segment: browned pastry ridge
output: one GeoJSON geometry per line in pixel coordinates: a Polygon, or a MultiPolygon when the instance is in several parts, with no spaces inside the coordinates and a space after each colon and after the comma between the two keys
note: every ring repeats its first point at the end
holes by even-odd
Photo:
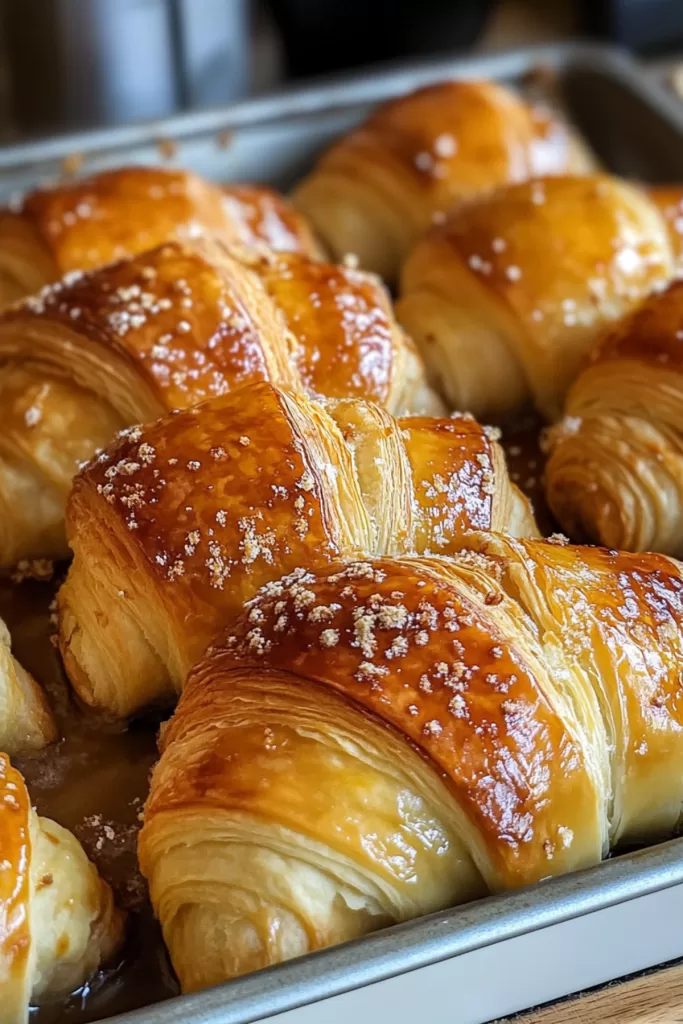
{"type": "Polygon", "coordinates": [[[0,971],[2,998],[1,1018],[7,1024],[28,1024],[29,1008],[68,994],[81,986],[115,951],[123,937],[123,917],[114,905],[111,890],[101,879],[74,836],[55,822],[37,815],[33,808],[22,776],[10,763],[6,754],[0,752],[0,848],[2,855],[0,874],[0,971]]]}
{"type": "Polygon", "coordinates": [[[397,316],[418,345],[434,382],[455,408],[466,409],[482,419],[512,417],[530,401],[551,422],[560,414],[565,396],[586,355],[606,325],[627,313],[652,290],[666,285],[676,268],[668,228],[657,206],[639,189],[604,175],[547,178],[507,187],[452,212],[443,224],[430,231],[415,248],[404,267],[397,316]]]}
{"type": "Polygon", "coordinates": [[[655,294],[603,336],[569,393],[563,418],[548,434],[549,457],[546,470],[546,494],[556,517],[573,535],[632,550],[653,550],[683,556],[683,282],[679,281],[660,294],[655,294]]]}
{"type": "Polygon", "coordinates": [[[205,236],[229,246],[262,244],[317,255],[318,249],[303,218],[295,213],[284,198],[272,191],[254,186],[233,186],[223,189],[188,171],[132,166],[105,171],[88,178],[30,192],[16,210],[0,212],[0,307],[57,280],[68,272],[89,270],[148,250],[168,241],[190,242],[205,236]]]}
{"type": "Polygon", "coordinates": [[[224,208],[238,232],[241,243],[248,249],[270,252],[297,253],[315,259],[322,258],[323,254],[306,220],[285,197],[275,190],[262,185],[230,184],[222,187],[224,208]]]}
{"type": "Polygon", "coordinates": [[[303,387],[310,394],[334,398],[355,397],[379,403],[395,416],[410,414],[442,415],[446,410],[442,401],[426,382],[424,367],[412,341],[395,321],[389,294],[376,276],[352,267],[310,260],[297,254],[270,253],[246,260],[256,271],[298,342],[294,360],[303,387]]]}
{"type": "Polygon", "coordinates": [[[189,675],[176,713],[161,735],[162,757],[154,772],[139,847],[140,860],[181,987],[189,991],[485,893],[525,884],[598,862],[611,844],[668,836],[678,825],[682,803],[683,709],[679,672],[683,653],[683,578],[680,565],[658,555],[643,556],[472,533],[469,554],[441,560],[381,560],[295,573],[266,585],[189,675]]]}
{"type": "Polygon", "coordinates": [[[28,194],[17,211],[5,211],[0,218],[0,306],[31,293],[71,272],[89,270],[144,251],[170,240],[188,241],[207,235],[232,245],[241,242],[241,232],[229,217],[220,189],[189,172],[143,167],[124,167],[50,189],[40,189],[28,194]]]}
{"type": "Polygon", "coordinates": [[[528,503],[509,479],[501,447],[475,421],[466,417],[444,420],[415,417],[397,420],[377,406],[357,400],[340,400],[319,404],[298,393],[259,383],[191,410],[172,414],[148,427],[131,429],[77,476],[67,510],[67,531],[75,559],[59,595],[60,647],[70,679],[83,701],[117,716],[127,715],[154,701],[171,699],[180,689],[187,671],[220,629],[264,583],[296,568],[364,554],[456,551],[468,529],[495,529],[528,536],[537,532],[528,503]]]}
{"type": "Polygon", "coordinates": [[[152,420],[170,409],[186,407],[254,381],[269,380],[281,386],[305,388],[331,396],[361,395],[387,406],[393,413],[442,412],[442,403],[425,383],[423,366],[413,346],[394,319],[387,294],[379,281],[358,271],[315,262],[300,254],[238,256],[210,243],[197,241],[191,248],[176,241],[88,274],[74,273],[0,315],[0,406],[3,410],[3,429],[0,439],[0,565],[9,565],[23,557],[64,557],[67,553],[63,522],[65,502],[77,467],[128,425],[152,420]]]}
{"type": "Polygon", "coordinates": [[[423,231],[455,203],[505,184],[544,174],[581,173],[592,170],[592,161],[566,125],[541,108],[527,105],[511,92],[495,83],[447,81],[425,87],[381,105],[365,122],[326,151],[314,169],[294,190],[294,201],[307,216],[328,250],[340,261],[347,252],[357,254],[361,265],[393,282],[404,259],[423,231]]]}

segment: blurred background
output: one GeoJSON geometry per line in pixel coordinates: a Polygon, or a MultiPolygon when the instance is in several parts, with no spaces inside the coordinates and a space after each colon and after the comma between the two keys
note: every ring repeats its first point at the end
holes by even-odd
{"type": "Polygon", "coordinates": [[[683,48],[683,0],[0,0],[0,137],[9,139],[48,134],[71,129],[161,118],[175,112],[216,106],[296,80],[422,56],[487,51],[533,43],[585,37],[616,41],[646,56],[671,61],[683,48]]]}

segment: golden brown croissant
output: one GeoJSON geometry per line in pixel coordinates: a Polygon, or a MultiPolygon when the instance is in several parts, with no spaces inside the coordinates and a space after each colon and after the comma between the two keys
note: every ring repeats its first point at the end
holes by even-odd
{"type": "Polygon", "coordinates": [[[323,255],[307,221],[284,196],[272,189],[259,185],[232,184],[223,186],[224,207],[232,223],[236,226],[241,243],[249,249],[279,252],[295,252],[316,259],[323,255]]]}
{"type": "Polygon", "coordinates": [[[0,213],[0,306],[31,293],[73,271],[85,271],[149,249],[171,240],[189,241],[204,236],[215,238],[229,245],[241,243],[243,233],[241,225],[233,221],[220,189],[189,172],[145,167],[125,167],[51,189],[39,189],[25,197],[19,210],[0,213]]]}
{"type": "Polygon", "coordinates": [[[279,257],[239,258],[222,248],[197,242],[191,249],[175,242],[86,275],[73,275],[0,315],[0,405],[5,413],[0,444],[0,566],[25,557],[64,557],[67,552],[63,526],[63,509],[76,468],[129,424],[151,420],[169,409],[187,407],[245,383],[264,380],[334,396],[359,395],[386,404],[392,413],[443,412],[443,404],[426,384],[423,367],[412,343],[394,320],[388,296],[379,281],[360,272],[316,262],[295,253],[279,257]]]}
{"type": "Polygon", "coordinates": [[[449,552],[457,550],[467,529],[496,529],[524,535],[536,533],[529,505],[509,479],[501,449],[476,422],[465,417],[448,420],[395,419],[378,407],[355,399],[318,404],[299,394],[260,383],[192,410],[166,417],[150,427],[129,431],[76,478],[67,513],[67,529],[75,560],[59,594],[60,646],[72,683],[83,701],[122,717],[153,701],[173,698],[190,667],[219,630],[264,583],[302,565],[324,564],[360,553],[449,552]],[[117,652],[128,652],[124,663],[117,652]]]}
{"type": "Polygon", "coordinates": [[[564,417],[548,434],[549,459],[546,470],[546,494],[555,516],[573,535],[632,550],[655,550],[683,556],[683,306],[683,282],[674,282],[662,294],[655,294],[603,336],[568,395],[564,417]]]}
{"type": "Polygon", "coordinates": [[[12,655],[10,634],[4,622],[0,618],[0,748],[8,751],[13,755],[42,747],[56,738],[56,727],[44,693],[32,677],[12,655]]]}
{"type": "Polygon", "coordinates": [[[366,122],[332,146],[294,192],[295,203],[306,214],[333,257],[339,260],[347,253],[355,253],[363,266],[393,281],[404,258],[424,230],[456,202],[498,186],[542,174],[582,173],[591,169],[591,163],[565,125],[540,109],[526,104],[509,91],[495,83],[449,81],[426,87],[382,105],[366,122]]]}
{"type": "Polygon", "coordinates": [[[0,868],[0,989],[2,993],[0,1016],[4,1024],[28,1024],[30,1004],[40,1004],[69,993],[83,985],[97,968],[116,951],[123,934],[123,918],[114,905],[111,890],[100,878],[73,835],[53,821],[38,816],[32,808],[23,778],[11,765],[6,754],[0,754],[0,849],[3,853],[0,868]]]}
{"type": "Polygon", "coordinates": [[[657,208],[642,191],[608,176],[550,178],[511,186],[453,212],[444,224],[433,229],[417,246],[404,267],[397,316],[415,340],[432,375],[451,404],[486,419],[514,414],[530,399],[549,420],[559,416],[565,395],[583,360],[604,325],[628,311],[653,288],[663,285],[674,273],[674,259],[666,226],[657,208]]]}
{"type": "Polygon", "coordinates": [[[175,715],[163,731],[139,846],[141,864],[180,984],[187,992],[486,892],[517,886],[595,863],[616,841],[658,837],[676,828],[682,806],[683,706],[679,698],[683,636],[682,567],[661,556],[638,556],[471,534],[472,553],[452,559],[363,562],[311,572],[302,569],[263,588],[224,637],[190,673],[175,715]]]}
{"type": "Polygon", "coordinates": [[[6,411],[0,443],[0,564],[9,564],[23,557],[63,557],[67,552],[63,528],[63,509],[77,465],[111,440],[118,430],[136,422],[152,420],[168,409],[190,406],[246,382],[269,379],[294,387],[298,381],[292,358],[297,344],[254,273],[219,247],[190,248],[172,242],[140,256],[85,275],[75,273],[0,315],[0,405],[6,411]]]}

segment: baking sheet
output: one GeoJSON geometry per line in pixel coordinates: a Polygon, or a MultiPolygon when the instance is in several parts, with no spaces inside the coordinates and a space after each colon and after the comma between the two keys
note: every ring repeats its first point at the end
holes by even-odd
{"type": "MultiPolygon", "coordinates": [[[[285,187],[305,170],[323,145],[358,122],[376,102],[444,77],[491,77],[525,87],[531,71],[553,68],[566,109],[610,170],[652,181],[683,180],[683,109],[643,76],[628,56],[604,47],[569,44],[464,60],[445,60],[317,85],[242,103],[227,110],[181,116],[162,123],[95,132],[18,145],[0,151],[0,198],[74,172],[85,173],[123,163],[177,163],[216,179],[266,181],[285,187]]],[[[322,1022],[335,999],[355,997],[342,1014],[359,1014],[357,998],[410,972],[411,992],[427,1000],[437,964],[445,966],[460,987],[458,1004],[448,1007],[450,1024],[472,1020],[495,1004],[482,998],[481,981],[466,966],[468,956],[497,958],[496,944],[540,941],[535,936],[599,915],[655,898],[679,907],[663,890],[683,896],[683,840],[610,861],[591,871],[438,914],[235,981],[199,995],[170,1000],[117,1018],[123,1024],[176,1024],[195,1021],[210,1024],[239,1024],[285,1013],[288,1020],[297,1008],[321,999],[305,1018],[322,1022]]],[[[172,995],[176,990],[143,899],[139,900],[134,863],[136,820],[153,754],[153,724],[146,723],[119,737],[102,734],[64,703],[65,745],[81,750],[67,780],[40,768],[40,759],[22,765],[39,807],[71,826],[136,917],[131,943],[111,975],[96,980],[84,1001],[74,1000],[67,1010],[47,1009],[36,1017],[42,1023],[99,1019],[147,999],[172,995]],[[120,749],[128,784],[105,763],[109,748],[120,749]]],[[[34,662],[46,652],[50,593],[44,585],[27,583],[19,590],[0,590],[0,610],[21,633],[17,653],[42,677],[34,662]],[[34,620],[20,614],[26,588],[43,587],[41,611],[34,620]]],[[[593,967],[603,974],[588,984],[648,965],[648,951],[660,958],[683,954],[683,930],[670,931],[662,924],[657,940],[640,953],[639,963],[620,955],[609,966],[593,956],[593,967]]],[[[516,438],[507,440],[516,450],[511,469],[525,489],[538,493],[541,465],[516,438]]],[[[527,987],[509,998],[502,1013],[548,996],[547,974],[536,971],[536,998],[527,987]]],[[[392,1018],[414,1002],[397,996],[392,1018]]],[[[54,664],[51,670],[62,701],[67,699],[54,664]]],[[[424,1019],[443,1019],[426,1011],[424,1019]]]]}
{"type": "Polygon", "coordinates": [[[285,1024],[343,1024],[381,1020],[390,1013],[392,1024],[414,1024],[415,1019],[433,1024],[473,1024],[569,993],[567,983],[573,972],[580,989],[672,958],[681,952],[681,913],[683,909],[683,860],[680,840],[613,860],[591,869],[390,928],[367,937],[255,973],[203,993],[177,998],[141,1013],[116,1018],[117,1024],[242,1024],[258,1020],[277,1020],[285,1024]],[[647,943],[637,941],[645,934],[647,943]]]}
{"type": "Polygon", "coordinates": [[[444,78],[493,78],[518,86],[535,68],[556,70],[570,117],[578,124],[607,166],[619,174],[659,181],[678,177],[683,166],[683,108],[669,93],[641,71],[638,64],[621,50],[596,44],[566,43],[469,58],[436,60],[362,75],[338,77],[238,103],[227,108],[180,115],[163,121],[64,135],[0,148],[0,201],[43,183],[50,183],[74,173],[83,174],[126,163],[175,164],[189,167],[214,180],[259,181],[286,187],[305,171],[321,147],[359,122],[376,103],[444,78]]]}

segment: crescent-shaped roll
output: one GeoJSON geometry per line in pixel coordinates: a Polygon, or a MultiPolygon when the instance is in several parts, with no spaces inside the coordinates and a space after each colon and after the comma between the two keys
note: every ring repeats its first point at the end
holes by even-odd
{"type": "Polygon", "coordinates": [[[654,550],[683,557],[683,294],[683,282],[674,282],[663,293],[654,295],[602,337],[568,395],[564,418],[547,433],[549,455],[546,471],[546,494],[555,516],[572,535],[635,551],[654,550]]]}
{"type": "Polygon", "coordinates": [[[464,417],[449,420],[395,419],[379,407],[355,399],[319,404],[300,394],[257,384],[197,408],[168,416],[150,427],[130,430],[77,476],[67,511],[67,530],[75,558],[59,595],[60,646],[68,674],[82,700],[118,716],[127,715],[153,701],[173,698],[190,667],[219,630],[263,584],[293,569],[366,553],[451,552],[459,548],[464,531],[495,528],[533,536],[535,527],[529,505],[509,479],[502,450],[475,421],[464,417]],[[127,651],[125,664],[116,652],[127,651]]]}
{"type": "Polygon", "coordinates": [[[8,565],[24,557],[64,557],[67,553],[63,522],[64,506],[78,465],[112,440],[117,431],[133,423],[152,420],[170,409],[190,406],[248,382],[270,379],[285,386],[298,386],[294,359],[296,341],[254,272],[221,248],[206,245],[200,250],[171,242],[139,257],[86,274],[75,273],[0,314],[0,406],[3,410],[3,430],[0,436],[0,565],[8,565]]]}
{"type": "Polygon", "coordinates": [[[295,363],[304,387],[309,394],[334,398],[355,397],[375,402],[397,416],[412,414],[443,415],[446,410],[442,401],[426,382],[424,366],[411,340],[395,320],[390,298],[381,281],[375,276],[351,267],[314,261],[296,254],[271,253],[250,261],[298,341],[295,363]]]}
{"type": "Polygon", "coordinates": [[[187,242],[205,236],[233,246],[242,242],[243,230],[231,217],[220,188],[187,171],[131,166],[100,173],[90,178],[28,193],[17,211],[6,210],[0,214],[0,307],[57,280],[69,272],[89,270],[150,249],[173,239],[187,242]]]}
{"type": "Polygon", "coordinates": [[[350,269],[317,262],[299,254],[253,256],[198,241],[191,249],[176,242],[84,275],[74,274],[0,315],[0,404],[6,412],[0,444],[0,566],[28,557],[63,557],[66,553],[63,520],[64,506],[76,469],[128,425],[153,419],[168,409],[187,407],[251,381],[270,380],[285,387],[303,387],[316,395],[365,397],[386,406],[392,412],[442,414],[444,405],[427,384],[423,365],[412,343],[394,319],[388,294],[376,278],[350,269]]]}
{"type": "Polygon", "coordinates": [[[501,189],[452,213],[443,225],[435,227],[416,247],[403,269],[398,318],[417,343],[432,378],[451,404],[484,419],[510,417],[531,401],[546,418],[555,420],[561,411],[562,402],[585,357],[605,325],[626,313],[653,289],[664,286],[676,269],[667,228],[657,207],[639,189],[604,175],[595,176],[546,178],[501,189]]]}
{"type": "Polygon", "coordinates": [[[236,229],[241,243],[249,250],[298,253],[316,259],[322,256],[320,248],[307,221],[286,198],[275,190],[261,185],[232,184],[223,186],[224,206],[230,220],[236,229]]]}
{"type": "Polygon", "coordinates": [[[326,151],[312,171],[294,190],[294,202],[306,215],[329,252],[339,261],[349,252],[357,255],[362,266],[394,281],[401,264],[422,232],[451,205],[500,185],[543,174],[582,173],[591,169],[591,163],[565,124],[538,107],[529,106],[511,92],[495,83],[448,81],[426,87],[383,104],[365,122],[326,151]]]}
{"type": "Polygon", "coordinates": [[[66,995],[78,988],[116,951],[123,935],[123,917],[114,905],[111,890],[101,878],[73,835],[51,820],[38,816],[32,808],[23,778],[3,752],[0,756],[0,962],[1,1018],[4,1024],[28,1024],[30,1005],[42,1004],[66,995]]]}
{"type": "Polygon", "coordinates": [[[532,621],[487,572],[468,560],[380,560],[310,572],[303,569],[265,587],[190,674],[175,715],[161,733],[161,759],[154,771],[139,844],[140,861],[181,988],[188,991],[471,898],[478,894],[519,886],[598,862],[608,846],[604,755],[591,735],[594,701],[573,700],[573,664],[554,646],[551,660],[532,621]]]}
{"type": "Polygon", "coordinates": [[[161,759],[154,771],[139,848],[141,864],[180,984],[187,992],[466,899],[480,891],[510,888],[595,863],[618,842],[652,841],[676,831],[683,806],[683,705],[679,678],[683,649],[683,566],[662,556],[628,554],[472,533],[465,538],[470,550],[450,560],[379,560],[292,574],[265,586],[190,673],[175,715],[161,733],[161,759]]]}
{"type": "Polygon", "coordinates": [[[10,633],[2,619],[0,619],[0,749],[7,750],[13,755],[41,748],[56,738],[56,727],[47,701],[42,689],[12,654],[10,633]]]}

